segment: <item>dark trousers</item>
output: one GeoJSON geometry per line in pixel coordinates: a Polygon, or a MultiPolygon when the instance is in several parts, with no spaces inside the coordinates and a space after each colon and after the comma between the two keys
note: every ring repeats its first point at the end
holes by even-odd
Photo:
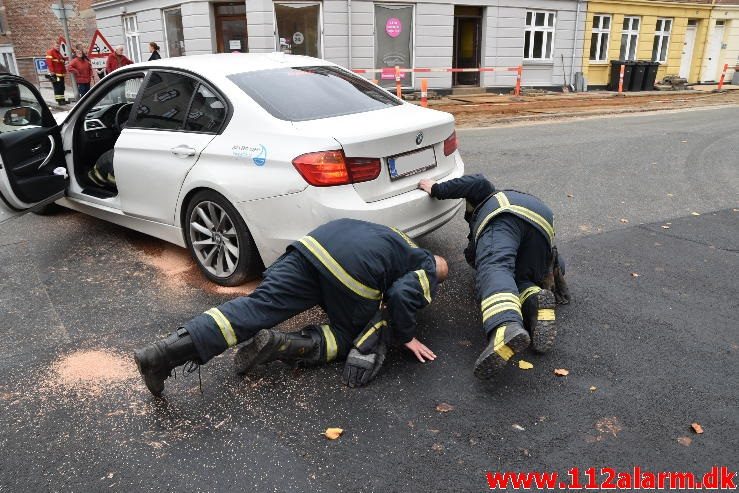
{"type": "Polygon", "coordinates": [[[60,76],[54,75],[56,76],[52,76],[52,84],[56,103],[61,103],[65,102],[65,87],[64,76],[60,76]]]}
{"type": "MultiPolygon", "coordinates": [[[[303,255],[296,251],[289,251],[266,271],[264,280],[251,295],[234,299],[206,312],[184,325],[192,338],[202,364],[230,347],[254,337],[259,330],[271,328],[284,321],[317,305],[321,306],[326,312],[330,321],[322,336],[327,347],[336,347],[336,359],[344,359],[352,346],[355,338],[378,311],[379,306],[377,301],[357,299],[335,285],[323,276],[303,255]]],[[[328,351],[329,358],[332,351],[328,351]]]]}
{"type": "Polygon", "coordinates": [[[480,236],[476,248],[476,286],[481,305],[483,320],[483,328],[488,335],[497,327],[505,323],[516,322],[523,325],[521,306],[531,294],[535,294],[539,290],[536,286],[547,274],[552,251],[544,235],[527,222],[511,214],[504,213],[496,217],[480,236]]]}
{"type": "Polygon", "coordinates": [[[77,84],[80,98],[84,96],[90,89],[90,83],[79,83],[77,84]]]}

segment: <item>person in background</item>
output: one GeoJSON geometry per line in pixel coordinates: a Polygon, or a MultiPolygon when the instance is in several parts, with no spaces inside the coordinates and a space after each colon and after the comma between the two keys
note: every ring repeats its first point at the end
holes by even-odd
{"type": "Polygon", "coordinates": [[[161,59],[161,56],[159,52],[160,48],[157,43],[153,42],[149,42],[149,50],[151,54],[148,60],[148,61],[157,60],[161,59]]]}
{"type": "Polygon", "coordinates": [[[106,62],[106,75],[108,75],[115,70],[124,66],[132,64],[133,62],[123,54],[124,47],[120,45],[115,47],[114,52],[109,55],[106,62]]]}
{"type": "Polygon", "coordinates": [[[78,88],[80,99],[89,91],[93,73],[92,65],[90,60],[87,56],[82,45],[79,44],[75,46],[75,56],[69,65],[69,72],[74,75],[78,88]]]}
{"type": "Polygon", "coordinates": [[[59,49],[59,43],[57,42],[52,44],[50,49],[46,52],[46,61],[49,73],[47,76],[51,82],[53,87],[55,100],[58,105],[63,105],[67,104],[65,96],[65,77],[66,71],[65,61],[59,49]]]}

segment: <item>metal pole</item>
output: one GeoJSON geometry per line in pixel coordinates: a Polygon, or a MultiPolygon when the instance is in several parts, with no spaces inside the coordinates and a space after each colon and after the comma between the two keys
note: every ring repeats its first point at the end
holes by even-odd
{"type": "MultiPolygon", "coordinates": [[[[72,41],[69,32],[65,7],[64,0],[59,0],[60,10],[60,18],[61,20],[65,38],[67,42],[67,46],[70,56],[70,60],[71,62],[72,48],[72,41]]],[[[73,94],[75,101],[79,99],[79,93],[74,74],[68,71],[72,87],[73,94]]]]}

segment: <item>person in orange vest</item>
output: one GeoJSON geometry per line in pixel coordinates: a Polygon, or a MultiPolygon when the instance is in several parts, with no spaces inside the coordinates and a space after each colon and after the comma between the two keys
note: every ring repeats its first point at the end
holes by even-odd
{"type": "Polygon", "coordinates": [[[59,49],[59,43],[57,42],[52,44],[51,48],[46,52],[46,61],[49,73],[48,77],[52,83],[55,100],[58,105],[63,105],[67,104],[65,96],[65,78],[66,70],[65,61],[59,49]]]}
{"type": "Polygon", "coordinates": [[[106,75],[121,67],[132,64],[133,62],[123,54],[124,47],[119,45],[115,48],[114,52],[109,55],[106,62],[106,75]]]}
{"type": "Polygon", "coordinates": [[[75,56],[69,65],[69,72],[74,74],[78,88],[80,97],[84,96],[89,91],[93,72],[91,62],[87,56],[82,45],[77,44],[76,47],[76,51],[75,56]]]}

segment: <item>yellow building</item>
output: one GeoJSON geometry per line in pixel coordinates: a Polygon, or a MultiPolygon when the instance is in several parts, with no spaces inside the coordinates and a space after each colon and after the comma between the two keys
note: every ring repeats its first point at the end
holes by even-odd
{"type": "Polygon", "coordinates": [[[643,0],[595,0],[587,2],[587,11],[584,41],[583,71],[589,86],[604,86],[608,84],[611,60],[647,60],[660,62],[657,81],[666,75],[681,75],[691,83],[699,81],[703,67],[706,37],[712,17],[712,4],[643,0]]]}
{"type": "Polygon", "coordinates": [[[731,82],[736,68],[739,64],[739,5],[731,5],[725,4],[727,0],[722,4],[714,5],[711,15],[707,36],[706,53],[703,60],[700,77],[700,81],[717,81],[720,77],[724,64],[728,64],[728,70],[726,74],[726,81],[731,82]]]}

